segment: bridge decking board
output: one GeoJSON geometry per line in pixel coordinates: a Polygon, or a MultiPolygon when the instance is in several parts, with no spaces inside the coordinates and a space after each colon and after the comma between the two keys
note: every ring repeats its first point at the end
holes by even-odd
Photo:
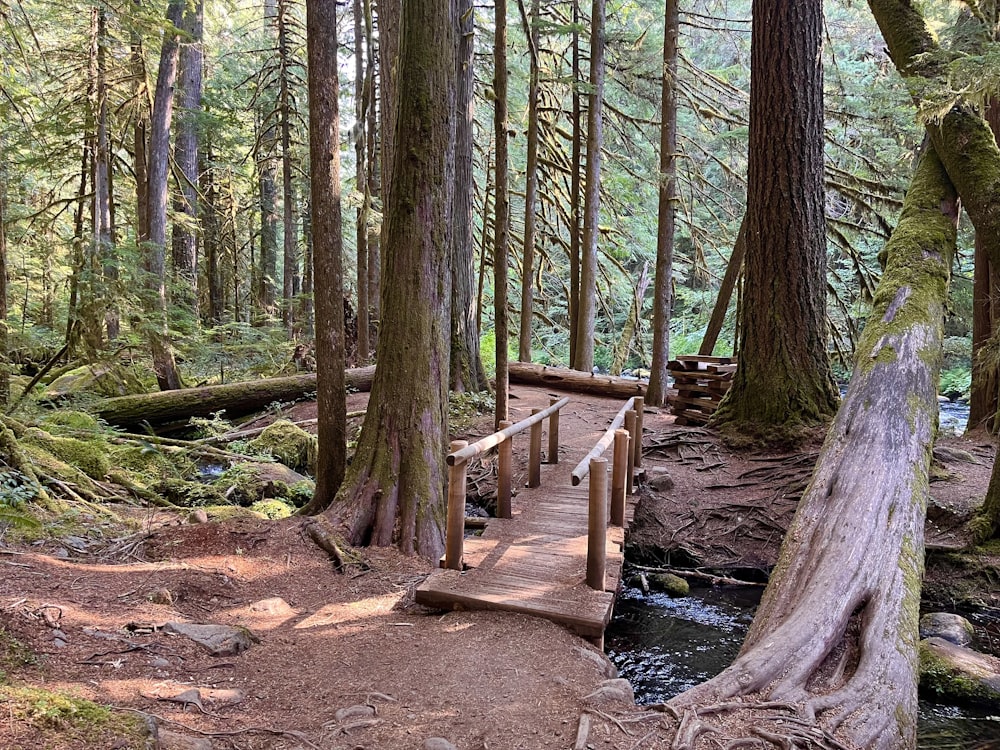
{"type": "Polygon", "coordinates": [[[537,616],[562,624],[582,636],[600,642],[611,616],[621,574],[625,533],[634,513],[635,498],[627,498],[626,528],[608,527],[605,591],[596,591],[586,586],[588,492],[586,487],[571,487],[567,467],[544,465],[541,487],[521,490],[514,499],[513,519],[491,519],[482,536],[466,539],[464,558],[467,571],[438,569],[416,588],[415,597],[417,603],[436,608],[504,610],[537,616]]]}

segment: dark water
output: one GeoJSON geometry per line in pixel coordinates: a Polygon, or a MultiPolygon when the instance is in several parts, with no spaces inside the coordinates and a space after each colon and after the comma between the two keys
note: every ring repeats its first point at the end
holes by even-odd
{"type": "MultiPolygon", "coordinates": [[[[741,587],[693,589],[691,596],[674,599],[656,592],[645,598],[638,589],[626,587],[616,604],[614,617],[606,633],[605,645],[608,656],[634,687],[637,701],[643,704],[663,702],[722,671],[736,656],[751,621],[761,590],[741,587]]],[[[970,709],[938,705],[921,700],[918,747],[924,750],[1000,750],[1000,717],[970,709]]]]}

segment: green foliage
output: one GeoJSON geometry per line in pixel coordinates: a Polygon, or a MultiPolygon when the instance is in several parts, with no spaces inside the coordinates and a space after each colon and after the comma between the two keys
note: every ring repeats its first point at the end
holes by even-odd
{"type": "Polygon", "coordinates": [[[486,392],[477,392],[461,393],[449,392],[449,430],[454,433],[461,433],[482,416],[493,414],[495,410],[495,399],[492,393],[486,392]]]}
{"type": "Polygon", "coordinates": [[[48,746],[48,742],[97,744],[111,738],[121,750],[142,750],[146,748],[149,731],[142,720],[132,714],[119,714],[95,703],[63,693],[31,687],[0,686],[0,703],[4,704],[4,711],[11,722],[25,722],[41,733],[42,746],[48,746]]]}
{"type": "Polygon", "coordinates": [[[29,647],[24,644],[2,626],[0,626],[0,687],[9,684],[8,673],[18,671],[26,667],[36,665],[38,661],[36,656],[29,647]]]}
{"type": "Polygon", "coordinates": [[[951,399],[968,398],[971,386],[971,370],[967,367],[957,367],[942,371],[940,377],[939,392],[951,399]]]}
{"type": "Polygon", "coordinates": [[[296,507],[290,504],[277,499],[266,499],[253,503],[248,510],[262,515],[267,518],[273,520],[278,520],[290,517],[295,511],[296,507]]]}

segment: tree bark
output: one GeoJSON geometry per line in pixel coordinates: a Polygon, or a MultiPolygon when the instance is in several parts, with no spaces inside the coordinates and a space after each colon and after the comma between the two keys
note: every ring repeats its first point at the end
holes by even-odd
{"type": "Polygon", "coordinates": [[[531,362],[531,341],[533,310],[534,264],[536,236],[536,217],[538,182],[539,74],[539,42],[540,0],[532,0],[531,13],[525,33],[529,41],[530,62],[528,104],[527,152],[525,184],[525,202],[520,311],[519,344],[519,361],[531,362]]]}
{"type": "Polygon", "coordinates": [[[665,8],[665,21],[661,103],[660,161],[656,267],[654,285],[653,335],[651,371],[647,397],[651,406],[662,406],[666,399],[670,339],[669,334],[672,298],[672,267],[675,227],[677,126],[677,77],[679,22],[679,0],[667,0],[665,8]]]}
{"type": "MultiPolygon", "coordinates": [[[[192,416],[205,416],[224,410],[228,416],[235,416],[261,409],[273,402],[299,399],[318,389],[317,374],[309,373],[295,376],[250,381],[112,398],[99,402],[96,407],[97,414],[111,424],[127,427],[134,427],[147,422],[153,425],[185,419],[192,416]]],[[[375,370],[374,365],[363,368],[348,370],[341,375],[346,386],[359,391],[371,391],[375,370]]]]}
{"type": "Polygon", "coordinates": [[[456,104],[456,22],[452,4],[431,0],[408,0],[403,4],[398,76],[400,96],[385,228],[385,278],[390,281],[383,293],[382,325],[377,350],[378,368],[355,456],[336,500],[326,513],[343,524],[350,543],[395,544],[403,551],[436,559],[442,553],[445,504],[447,422],[451,291],[448,267],[451,250],[456,104]]]}
{"type": "Polygon", "coordinates": [[[699,349],[698,354],[711,356],[713,352],[724,323],[727,311],[742,268],[746,245],[745,218],[740,226],[734,246],[723,277],[706,331],[699,349]]]}
{"type": "Polygon", "coordinates": [[[584,199],[583,232],[581,251],[579,299],[574,369],[589,371],[593,368],[596,331],[596,309],[599,231],[601,155],[603,144],[603,102],[605,34],[605,0],[593,0],[591,26],[590,74],[591,90],[588,103],[587,156],[584,199]]]}
{"type": "Polygon", "coordinates": [[[363,37],[364,25],[362,0],[353,0],[355,79],[355,124],[354,135],[355,157],[355,189],[363,197],[356,211],[356,276],[357,298],[357,360],[366,363],[370,356],[369,330],[370,326],[370,311],[368,279],[368,227],[370,194],[367,186],[366,141],[366,126],[367,108],[373,106],[371,99],[370,79],[365,74],[363,37]]]}
{"type": "Polygon", "coordinates": [[[647,396],[647,383],[636,380],[605,375],[600,375],[563,368],[550,367],[531,363],[510,362],[510,382],[515,383],[615,398],[627,399],[633,396],[647,396]]]}
{"type": "Polygon", "coordinates": [[[167,26],[164,31],[150,126],[148,190],[149,204],[148,240],[143,248],[143,260],[146,277],[145,301],[147,338],[152,351],[154,371],[161,390],[177,389],[183,387],[169,339],[167,312],[166,279],[166,237],[169,165],[170,159],[170,131],[173,113],[173,95],[177,72],[179,51],[178,37],[185,5],[185,0],[170,0],[167,10],[167,26]]]}
{"type": "Polygon", "coordinates": [[[450,374],[450,389],[456,392],[478,392],[488,389],[488,382],[482,363],[479,345],[479,328],[476,316],[476,304],[473,193],[474,189],[473,158],[474,92],[474,12],[471,0],[455,0],[455,16],[458,20],[457,86],[456,91],[457,111],[455,149],[455,183],[453,216],[454,232],[451,264],[452,288],[450,374]]]}
{"type": "MultiPolygon", "coordinates": [[[[0,137],[0,321],[6,321],[8,309],[8,262],[6,236],[6,211],[7,179],[5,146],[2,135],[0,137]]],[[[0,409],[5,411],[10,398],[9,386],[10,378],[9,343],[8,330],[7,325],[0,325],[0,409]]]]}
{"type": "Polygon", "coordinates": [[[324,509],[332,503],[343,481],[346,465],[347,436],[346,431],[345,346],[342,255],[343,251],[340,178],[337,38],[336,0],[307,0],[307,33],[310,141],[311,217],[315,286],[323,291],[315,299],[316,332],[318,439],[315,494],[303,512],[314,513],[324,509]]]}
{"type": "Polygon", "coordinates": [[[836,412],[838,397],[827,355],[826,278],[826,245],[823,178],[822,5],[819,0],[795,3],[755,0],[751,44],[750,147],[748,166],[745,277],[738,366],[730,389],[714,416],[713,423],[735,433],[748,433],[770,440],[794,439],[802,426],[823,422],[836,412]]]}
{"type": "MultiPolygon", "coordinates": [[[[367,171],[366,200],[370,206],[380,205],[381,195],[380,139],[384,143],[384,133],[380,135],[378,127],[378,108],[375,104],[376,86],[376,50],[372,12],[372,0],[364,0],[366,32],[366,45],[368,52],[368,86],[370,101],[367,111],[367,171]]],[[[369,231],[367,243],[368,250],[367,271],[369,314],[369,353],[373,350],[377,343],[377,333],[380,314],[381,262],[380,232],[374,228],[369,231]]]]}
{"type": "Polygon", "coordinates": [[[290,78],[291,54],[288,27],[288,16],[290,0],[278,0],[279,104],[278,111],[280,123],[282,178],[283,265],[282,304],[282,322],[288,335],[292,337],[295,318],[294,301],[299,285],[298,252],[298,233],[296,220],[291,137],[292,100],[290,78]]]}
{"type": "Polygon", "coordinates": [[[495,0],[494,79],[494,93],[495,181],[494,258],[494,317],[496,370],[495,383],[495,426],[508,418],[508,362],[509,329],[508,324],[508,269],[510,218],[508,116],[508,83],[506,46],[507,42],[507,0],[495,0]]]}
{"type": "Polygon", "coordinates": [[[570,290],[567,305],[569,321],[569,359],[571,367],[577,367],[577,339],[576,332],[579,325],[580,269],[581,243],[581,177],[582,143],[581,71],[579,43],[580,16],[579,7],[579,0],[572,0],[572,19],[573,23],[572,38],[572,131],[570,191],[570,224],[569,228],[570,240],[569,258],[570,268],[570,290]]]}
{"type": "Polygon", "coordinates": [[[199,148],[198,119],[201,110],[202,86],[204,7],[204,0],[197,0],[192,6],[186,7],[182,23],[185,39],[180,46],[178,68],[178,100],[179,114],[175,138],[174,160],[180,183],[174,206],[174,213],[183,219],[174,222],[172,229],[173,292],[176,303],[188,309],[194,320],[198,321],[198,276],[197,269],[198,257],[195,225],[199,217],[198,192],[198,152],[199,148]]]}
{"type": "Polygon", "coordinates": [[[955,245],[958,206],[954,189],[931,146],[921,156],[899,222],[886,247],[888,262],[858,349],[858,357],[847,395],[827,436],[814,473],[787,534],[775,570],[737,660],[720,674],[668,703],[684,720],[673,747],[695,747],[695,737],[721,739],[702,717],[712,716],[712,724],[735,727],[727,736],[766,746],[793,747],[787,743],[797,734],[801,746],[831,747],[830,736],[843,746],[879,750],[906,750],[915,746],[918,621],[923,560],[923,529],[932,445],[937,421],[937,390],[947,286],[955,245]]]}

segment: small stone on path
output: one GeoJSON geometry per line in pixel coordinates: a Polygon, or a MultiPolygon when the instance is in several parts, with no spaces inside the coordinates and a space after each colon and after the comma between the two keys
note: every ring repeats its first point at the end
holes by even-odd
{"type": "Polygon", "coordinates": [[[171,731],[166,729],[160,728],[157,732],[157,743],[156,747],[160,750],[214,750],[210,740],[206,738],[194,737],[171,731]]]}
{"type": "Polygon", "coordinates": [[[447,740],[442,738],[434,737],[425,740],[422,747],[422,750],[458,750],[456,746],[447,740]]]}
{"type": "Polygon", "coordinates": [[[635,702],[633,689],[629,681],[623,678],[604,680],[595,691],[584,697],[584,701],[591,704],[601,704],[615,702],[622,702],[632,704],[635,702]]]}
{"type": "Polygon", "coordinates": [[[375,708],[369,705],[355,705],[348,707],[339,709],[335,713],[334,717],[337,722],[343,722],[350,719],[374,717],[375,713],[375,708]]]}

